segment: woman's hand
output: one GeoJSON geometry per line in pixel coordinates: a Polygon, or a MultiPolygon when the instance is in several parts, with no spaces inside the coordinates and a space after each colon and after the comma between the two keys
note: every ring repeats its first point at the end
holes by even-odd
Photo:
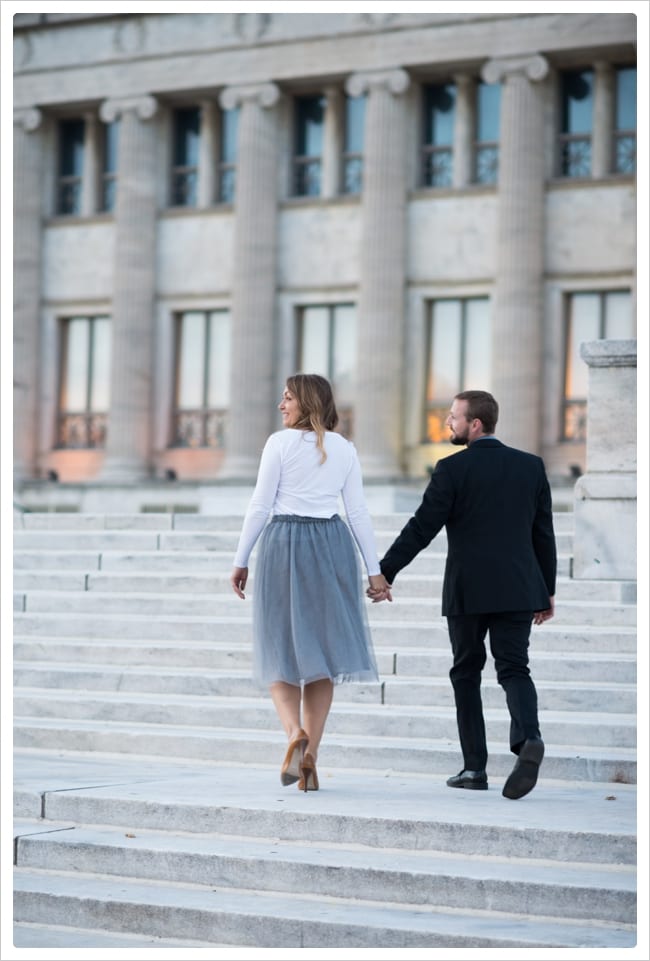
{"type": "Polygon", "coordinates": [[[235,592],[241,599],[245,599],[244,589],[245,590],[248,577],[248,567],[234,567],[230,578],[230,582],[235,592]]]}
{"type": "Polygon", "coordinates": [[[392,602],[391,586],[386,580],[383,574],[369,576],[368,580],[370,585],[365,594],[371,599],[374,604],[385,600],[392,602]]]}

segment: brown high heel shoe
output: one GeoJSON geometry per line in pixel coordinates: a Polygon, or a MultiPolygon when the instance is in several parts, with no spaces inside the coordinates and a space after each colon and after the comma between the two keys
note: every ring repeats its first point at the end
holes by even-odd
{"type": "Polygon", "coordinates": [[[315,791],[319,790],[319,784],[314,757],[309,753],[305,753],[300,767],[301,777],[298,784],[299,790],[307,791],[310,790],[315,791]]]}
{"type": "Polygon", "coordinates": [[[290,742],[281,770],[281,783],[285,786],[295,783],[300,777],[304,751],[309,739],[305,731],[301,728],[296,738],[290,742]]]}

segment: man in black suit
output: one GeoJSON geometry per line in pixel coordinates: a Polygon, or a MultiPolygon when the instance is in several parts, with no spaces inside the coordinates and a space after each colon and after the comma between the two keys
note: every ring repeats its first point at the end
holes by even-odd
{"type": "MultiPolygon", "coordinates": [[[[557,560],[550,489],[543,462],[539,457],[504,445],[493,436],[498,416],[498,404],[491,394],[483,391],[464,391],[455,396],[447,421],[453,445],[466,445],[466,450],[438,461],[420,505],[380,562],[382,572],[389,583],[446,525],[448,546],[442,597],[442,614],[447,617],[453,660],[450,676],[454,692],[460,743],[464,762],[463,771],[447,780],[449,787],[487,790],[487,746],[480,688],[482,670],[486,662],[485,638],[488,633],[498,681],[504,690],[511,719],[510,748],[518,759],[504,786],[503,795],[516,800],[534,788],[545,749],[539,730],[536,690],[527,664],[531,623],[541,624],[553,616],[557,560]]],[[[374,601],[387,596],[368,591],[374,601]]]]}

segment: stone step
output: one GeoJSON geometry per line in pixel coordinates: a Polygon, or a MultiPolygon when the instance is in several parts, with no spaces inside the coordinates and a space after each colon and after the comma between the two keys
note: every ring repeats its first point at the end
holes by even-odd
{"type": "MultiPolygon", "coordinates": [[[[98,556],[91,555],[94,563],[88,570],[33,569],[15,569],[13,579],[14,590],[19,592],[38,591],[92,591],[122,593],[140,592],[147,593],[161,593],[224,594],[231,591],[228,571],[207,573],[152,573],[132,572],[125,574],[97,571],[98,556]]],[[[564,577],[558,579],[557,592],[558,602],[571,601],[588,601],[636,604],[636,582],[578,581],[564,577]]],[[[422,576],[400,573],[396,591],[399,599],[415,598],[432,599],[441,597],[443,578],[439,575],[422,576]]],[[[254,593],[255,577],[252,570],[248,583],[250,594],[254,593]]]]}
{"type": "MultiPolygon", "coordinates": [[[[251,618],[238,617],[172,616],[157,619],[147,615],[104,614],[99,618],[90,614],[54,613],[18,613],[14,614],[14,629],[17,636],[27,637],[44,636],[60,636],[68,638],[171,641],[217,641],[234,644],[251,643],[251,618]]],[[[530,646],[540,650],[555,650],[559,652],[634,652],[636,648],[636,633],[633,627],[607,627],[582,625],[562,626],[555,622],[532,628],[530,646]]],[[[427,622],[406,622],[396,619],[397,604],[384,603],[380,605],[369,604],[369,614],[374,644],[378,647],[390,646],[395,649],[432,646],[441,647],[449,644],[446,626],[442,618],[438,624],[427,622]],[[375,619],[373,609],[384,612],[381,621],[375,619]]]]}
{"type": "Polygon", "coordinates": [[[17,869],[15,876],[15,915],[18,920],[62,925],[73,916],[78,924],[91,928],[109,925],[117,932],[148,932],[167,939],[188,937],[230,945],[281,949],[298,943],[302,948],[326,947],[429,948],[432,942],[441,947],[524,947],[609,946],[620,949],[635,945],[634,926],[546,921],[532,922],[529,915],[477,914],[417,906],[404,907],[338,898],[311,898],[292,892],[285,894],[260,894],[249,890],[153,883],[92,875],[58,874],[17,869]]]}
{"type": "MultiPolygon", "coordinates": [[[[15,635],[13,650],[15,665],[44,660],[49,663],[102,664],[212,670],[251,670],[252,652],[249,644],[174,642],[141,643],[96,641],[91,644],[75,639],[52,637],[26,638],[15,635]]],[[[568,652],[560,657],[553,651],[543,651],[535,644],[530,652],[532,675],[539,680],[575,680],[579,682],[607,680],[611,683],[619,682],[633,685],[636,681],[636,656],[630,653],[582,653],[574,655],[568,652]]],[[[448,643],[436,650],[412,648],[396,651],[394,647],[374,647],[380,674],[422,678],[447,675],[451,664],[450,647],[448,643]]]]}
{"type": "MultiPolygon", "coordinates": [[[[220,728],[167,725],[155,722],[146,724],[34,717],[15,718],[14,743],[16,747],[67,751],[112,753],[218,761],[223,764],[241,761],[262,765],[268,761],[269,745],[274,745],[278,757],[282,757],[284,744],[275,733],[220,728]]],[[[361,771],[366,767],[407,773],[428,772],[448,772],[459,767],[458,747],[455,742],[427,737],[416,744],[413,738],[382,737],[330,735],[319,753],[319,767],[333,766],[361,771]]],[[[636,783],[635,749],[588,747],[571,745],[549,746],[544,759],[545,776],[562,780],[614,781],[629,784],[636,783]]],[[[505,776],[512,767],[512,756],[507,749],[496,745],[490,752],[490,771],[505,776]]]]}
{"type": "MultiPolygon", "coordinates": [[[[119,550],[73,551],[41,550],[35,549],[14,551],[14,569],[37,571],[43,569],[78,570],[85,572],[101,571],[155,574],[163,573],[202,574],[228,576],[232,566],[233,551],[219,551],[119,550]]],[[[444,572],[446,556],[443,550],[437,553],[428,550],[417,556],[408,567],[409,574],[400,574],[400,581],[410,575],[430,576],[441,578],[444,572]]],[[[568,578],[571,571],[571,553],[558,555],[558,576],[568,578]]],[[[255,556],[255,551],[251,556],[251,571],[254,576],[255,556]]]]}
{"type": "MultiPolygon", "coordinates": [[[[153,550],[172,551],[225,551],[234,555],[239,537],[238,531],[217,531],[82,530],[15,530],[14,535],[14,547],[19,550],[52,549],[77,551],[126,549],[145,551],[153,550]]],[[[398,531],[393,532],[375,531],[375,539],[380,555],[384,553],[392,543],[398,531]]],[[[574,534],[569,532],[556,532],[556,542],[559,553],[571,553],[574,534]]],[[[446,554],[446,537],[443,530],[421,554],[446,554]]]]}
{"type": "MultiPolygon", "coordinates": [[[[73,697],[67,689],[62,692],[40,688],[15,688],[13,700],[15,718],[37,717],[95,721],[100,720],[144,724],[155,723],[252,730],[272,728],[276,717],[268,698],[205,697],[198,695],[180,695],[116,691],[100,692],[75,691],[73,697]]],[[[457,736],[455,711],[450,699],[449,705],[425,708],[411,704],[395,706],[335,702],[328,718],[328,732],[349,736],[355,734],[382,737],[430,737],[453,741],[457,736]]],[[[615,748],[620,747],[633,749],[636,744],[636,716],[599,712],[545,711],[541,720],[546,745],[578,744],[589,747],[615,748]]],[[[488,739],[496,744],[504,736],[508,720],[504,700],[502,706],[486,709],[485,716],[488,739]]]]}
{"type": "MultiPolygon", "coordinates": [[[[14,662],[14,687],[100,691],[109,690],[212,696],[252,696],[259,692],[248,671],[193,669],[186,668],[119,665],[80,665],[45,662],[14,662]]],[[[610,713],[634,713],[636,701],[636,685],[617,682],[535,679],[541,710],[583,710],[610,713]]],[[[340,685],[336,695],[343,701],[431,706],[451,703],[448,677],[417,677],[385,675],[377,683],[340,685]]],[[[503,693],[494,678],[487,676],[482,686],[484,703],[486,707],[496,706],[503,693]]]]}
{"type": "MultiPolygon", "coordinates": [[[[500,796],[502,777],[492,775],[488,792],[451,792],[437,776],[365,770],[320,766],[321,791],[307,794],[279,785],[278,766],[248,761],[236,765],[69,753],[58,745],[51,751],[16,749],[14,785],[17,817],[35,819],[17,829],[16,918],[19,924],[70,924],[166,937],[194,938],[271,947],[294,943],[296,926],[308,918],[312,947],[379,946],[516,946],[522,937],[527,946],[621,947],[634,945],[634,889],[636,791],[632,785],[560,781],[544,774],[535,792],[514,805],[500,796]],[[506,902],[515,905],[514,914],[501,910],[506,902]],[[205,891],[212,899],[196,902],[205,891]]],[[[273,748],[281,759],[282,743],[273,748]]]]}
{"type": "Polygon", "coordinates": [[[34,948],[56,950],[104,949],[147,948],[153,950],[164,948],[174,949],[178,952],[192,947],[199,948],[223,948],[232,946],[188,939],[159,938],[152,931],[152,935],[125,934],[118,932],[102,930],[98,927],[86,928],[24,922],[13,924],[13,944],[16,949],[34,948]]]}
{"type": "Polygon", "coordinates": [[[37,821],[18,827],[15,857],[20,870],[49,870],[54,863],[58,873],[96,875],[100,865],[102,875],[136,880],[213,887],[216,882],[221,889],[263,891],[271,895],[298,890],[303,897],[334,898],[351,903],[362,890],[364,901],[396,905],[486,911],[498,903],[500,912],[515,913],[525,908],[527,915],[566,920],[567,904],[571,898],[571,917],[577,920],[633,924],[636,916],[635,870],[627,867],[538,860],[533,873],[528,859],[485,856],[470,863],[454,854],[428,849],[379,848],[339,842],[285,840],[279,848],[276,839],[232,837],[214,832],[193,837],[162,831],[133,832],[123,827],[91,826],[60,828],[45,834],[37,821]]]}
{"type": "MultiPolygon", "coordinates": [[[[103,613],[167,616],[180,616],[191,611],[193,615],[206,615],[250,618],[252,611],[250,604],[246,605],[233,592],[218,594],[198,594],[89,591],[38,590],[25,593],[14,591],[14,610],[30,613],[103,613]]],[[[610,601],[595,601],[563,600],[556,604],[555,623],[570,624],[634,627],[636,623],[636,604],[616,604],[610,601]]],[[[404,622],[433,620],[442,617],[440,600],[431,598],[401,598],[397,596],[391,604],[373,605],[367,599],[365,603],[371,622],[380,624],[392,616],[397,616],[404,622]]],[[[246,596],[252,600],[251,590],[246,596]]],[[[365,589],[361,583],[360,594],[365,589]]]]}
{"type": "MultiPolygon", "coordinates": [[[[156,530],[211,531],[225,530],[240,532],[244,515],[234,514],[175,513],[100,514],[86,513],[26,512],[14,516],[14,528],[29,530],[128,530],[133,529],[156,530]]],[[[371,512],[373,529],[398,533],[412,515],[407,512],[383,513],[371,512]]],[[[563,532],[572,532],[574,523],[573,512],[555,511],[553,517],[555,530],[563,532]]]]}

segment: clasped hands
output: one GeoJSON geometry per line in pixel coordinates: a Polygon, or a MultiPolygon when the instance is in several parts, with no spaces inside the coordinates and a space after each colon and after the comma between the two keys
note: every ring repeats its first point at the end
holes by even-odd
{"type": "Polygon", "coordinates": [[[368,580],[370,585],[366,591],[366,595],[371,599],[374,604],[385,600],[392,602],[391,586],[386,580],[383,574],[369,576],[368,580]]]}

